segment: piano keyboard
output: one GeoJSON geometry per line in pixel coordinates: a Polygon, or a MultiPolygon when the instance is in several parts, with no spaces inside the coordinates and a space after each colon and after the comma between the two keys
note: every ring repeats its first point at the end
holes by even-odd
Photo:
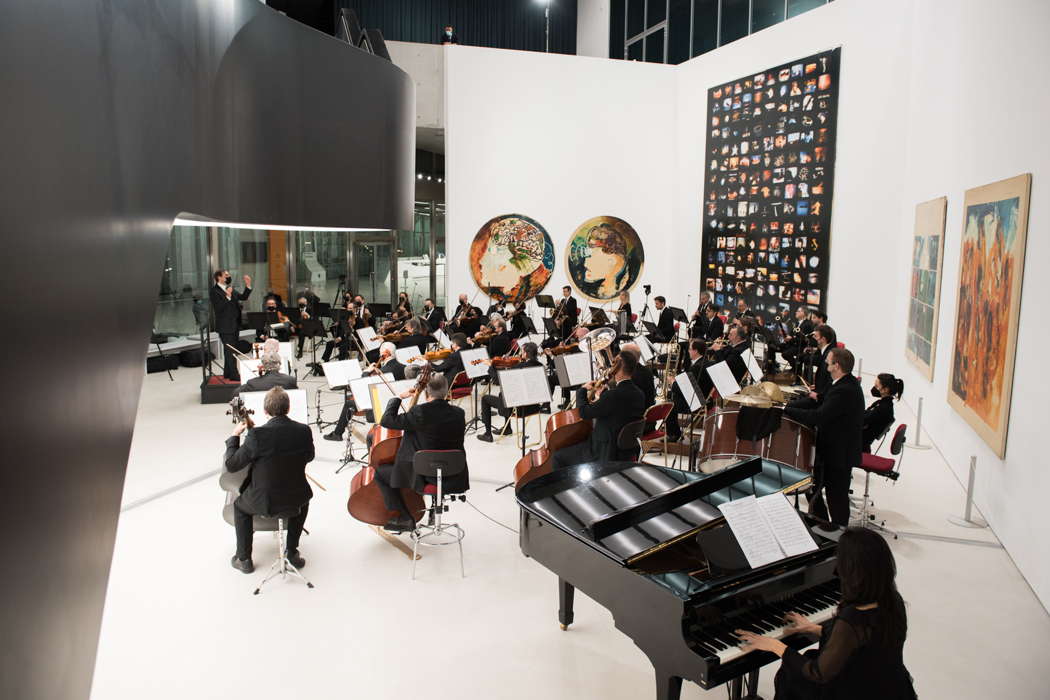
{"type": "Polygon", "coordinates": [[[720,664],[726,664],[749,653],[752,648],[742,648],[734,630],[744,629],[776,639],[781,639],[792,634],[783,620],[788,612],[796,612],[817,625],[834,617],[839,603],[837,584],[829,583],[809,589],[779,602],[754,608],[726,619],[723,623],[713,626],[691,625],[689,637],[704,656],[717,658],[720,664]]]}

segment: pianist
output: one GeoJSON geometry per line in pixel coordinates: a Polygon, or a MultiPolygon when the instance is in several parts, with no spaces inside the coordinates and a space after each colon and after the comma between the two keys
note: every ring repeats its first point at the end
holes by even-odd
{"type": "Polygon", "coordinates": [[[863,528],[849,528],[840,537],[837,552],[837,570],[841,585],[842,597],[835,617],[821,625],[812,623],[798,613],[788,613],[786,620],[790,625],[786,632],[805,634],[820,640],[819,649],[801,654],[777,639],[759,634],[764,629],[759,625],[737,630],[743,648],[767,651],[782,657],[782,664],[775,678],[775,700],[801,700],[810,698],[864,700],[913,700],[916,696],[903,661],[903,647],[908,630],[904,603],[895,586],[895,562],[891,551],[881,535],[863,528]]]}

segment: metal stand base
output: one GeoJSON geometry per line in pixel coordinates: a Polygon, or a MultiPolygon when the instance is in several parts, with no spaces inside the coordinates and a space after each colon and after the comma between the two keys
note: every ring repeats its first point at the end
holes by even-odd
{"type": "Polygon", "coordinates": [[[974,529],[983,529],[988,527],[988,523],[970,520],[956,516],[949,516],[947,519],[949,523],[957,526],[974,529]]]}
{"type": "Polygon", "coordinates": [[[413,546],[412,554],[413,560],[411,579],[415,581],[416,562],[419,558],[418,549],[420,545],[429,546],[448,546],[454,544],[458,546],[461,572],[461,577],[465,578],[465,572],[463,558],[462,541],[465,536],[465,531],[456,523],[443,523],[441,518],[444,507],[444,503],[435,500],[430,509],[430,524],[418,525],[411,535],[413,546]]]}
{"type": "Polygon", "coordinates": [[[274,533],[278,543],[279,555],[278,559],[273,562],[268,573],[252,594],[257,595],[261,592],[263,586],[272,579],[279,575],[282,579],[289,575],[296,577],[306,583],[307,587],[313,589],[314,585],[287,559],[286,538],[286,523],[284,518],[278,518],[278,528],[274,533]]]}

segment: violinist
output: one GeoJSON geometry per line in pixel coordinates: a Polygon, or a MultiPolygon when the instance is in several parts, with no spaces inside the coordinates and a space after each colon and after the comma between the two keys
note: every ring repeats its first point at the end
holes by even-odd
{"type": "Polygon", "coordinates": [[[606,381],[589,382],[577,390],[577,403],[582,419],[594,419],[594,426],[588,442],[584,442],[557,450],[552,456],[552,468],[557,469],[593,461],[615,461],[621,457],[617,444],[619,434],[625,425],[642,419],[645,410],[643,393],[632,380],[638,361],[632,352],[620,354],[606,373],[606,381]],[[597,392],[597,400],[591,404],[588,400],[588,391],[593,389],[597,392]]]}
{"type": "Polygon", "coordinates": [[[237,546],[230,565],[247,575],[254,571],[252,559],[253,515],[271,516],[299,507],[299,513],[288,521],[287,542],[287,558],[296,569],[305,566],[305,560],[299,555],[298,546],[305,522],[312,491],[305,477],[305,465],[314,459],[315,452],[310,427],[289,419],[290,401],[287,393],[278,386],[269,390],[264,398],[263,411],[271,418],[266,424],[250,429],[241,445],[240,437],[249,427],[247,423],[239,423],[226,441],[224,464],[229,473],[247,468],[251,470],[233,507],[237,546]]]}
{"type": "MultiPolygon", "coordinates": [[[[399,413],[403,400],[416,395],[418,388],[414,387],[389,400],[380,423],[385,428],[404,431],[394,464],[376,466],[376,480],[388,510],[400,513],[386,524],[386,529],[397,532],[412,530],[415,526],[415,521],[400,494],[401,487],[422,490],[422,484],[414,484],[413,457],[418,450],[460,450],[464,449],[465,415],[463,409],[452,405],[446,400],[449,384],[441,374],[432,374],[425,387],[426,401],[416,404],[403,413],[399,413]]],[[[444,486],[450,492],[466,491],[468,484],[468,474],[464,472],[446,480],[444,486]]]]}
{"type": "Polygon", "coordinates": [[[265,351],[262,356],[259,367],[259,376],[250,379],[234,391],[234,396],[244,392],[250,392],[267,391],[276,386],[289,390],[298,388],[296,377],[281,373],[282,359],[277,351],[265,351]]]}
{"type": "Polygon", "coordinates": [[[509,331],[511,339],[518,339],[526,335],[528,331],[525,324],[526,312],[526,302],[521,302],[516,305],[513,311],[503,318],[509,322],[509,331]]]}
{"type": "Polygon", "coordinates": [[[468,347],[468,341],[465,335],[461,333],[456,333],[451,336],[450,341],[451,347],[453,351],[445,360],[437,362],[433,364],[433,370],[438,373],[442,374],[451,385],[457,375],[464,370],[464,364],[462,359],[461,352],[468,347]]]}
{"type": "Polygon", "coordinates": [[[405,324],[404,329],[407,335],[395,343],[398,348],[414,347],[418,347],[425,350],[427,346],[438,342],[435,337],[424,330],[423,325],[419,318],[410,318],[405,324]]]}
{"type": "Polygon", "coordinates": [[[286,342],[290,340],[292,326],[289,319],[283,312],[278,294],[264,298],[263,312],[267,314],[265,327],[257,329],[257,339],[264,339],[269,336],[269,331],[272,330],[279,341],[286,342]],[[273,326],[280,324],[277,328],[273,326]]]}
{"type": "Polygon", "coordinates": [[[427,332],[433,332],[441,328],[445,322],[445,318],[443,310],[437,307],[432,299],[428,298],[424,300],[423,312],[421,315],[422,320],[425,321],[428,327],[427,332]]]}
{"type": "Polygon", "coordinates": [[[410,301],[407,292],[399,292],[397,307],[404,313],[403,319],[412,316],[412,310],[410,301]]]}
{"type": "Polygon", "coordinates": [[[571,294],[571,287],[567,285],[562,287],[562,298],[559,302],[555,310],[554,317],[554,323],[560,330],[561,339],[565,339],[569,336],[576,325],[579,312],[577,303],[571,294]]]}
{"type": "Polygon", "coordinates": [[[353,330],[350,319],[353,319],[353,310],[351,306],[347,305],[345,314],[341,314],[339,319],[330,329],[333,339],[327,341],[325,349],[322,355],[322,362],[328,362],[331,358],[334,349],[338,348],[338,359],[341,360],[347,359],[349,355],[350,339],[353,330]]]}
{"type": "MultiPolygon", "coordinates": [[[[393,343],[384,342],[378,350],[379,354],[377,360],[363,371],[363,374],[389,373],[393,375],[394,379],[399,381],[405,379],[405,366],[398,361],[395,356],[395,347],[393,343]]],[[[353,396],[348,394],[337,422],[332,432],[322,436],[326,440],[342,442],[345,431],[357,409],[353,396]]]]}
{"type": "MultiPolygon", "coordinates": [[[[506,421],[504,426],[499,432],[504,435],[513,433],[509,420],[511,409],[506,408],[502,395],[489,394],[481,398],[481,417],[486,431],[482,434],[477,436],[479,440],[486,442],[493,442],[491,423],[492,419],[492,411],[496,410],[506,421]]],[[[527,342],[522,345],[522,351],[524,359],[518,366],[520,368],[535,367],[542,366],[537,357],[537,347],[535,343],[527,342]]],[[[524,413],[530,414],[538,412],[539,406],[527,406],[518,409],[524,413]]],[[[490,370],[490,376],[497,378],[497,370],[494,365],[490,370]]]]}
{"type": "Polygon", "coordinates": [[[506,301],[501,298],[497,298],[492,305],[489,306],[486,312],[486,317],[491,318],[494,313],[502,317],[506,317],[506,301]]]}
{"type": "Polygon", "coordinates": [[[312,313],[309,307],[308,299],[304,296],[299,296],[297,300],[297,307],[299,315],[299,321],[295,325],[295,333],[298,337],[297,350],[296,358],[301,358],[303,354],[303,347],[307,336],[302,331],[302,321],[312,319],[312,313]]]}
{"type": "Polygon", "coordinates": [[[450,324],[451,328],[454,332],[466,333],[475,325],[474,322],[480,315],[480,310],[470,304],[469,300],[466,294],[460,294],[458,298],[458,305],[456,311],[450,324]]]}
{"type": "Polygon", "coordinates": [[[373,317],[371,312],[363,297],[359,294],[354,296],[350,307],[353,311],[353,320],[352,325],[355,330],[373,325],[373,317]]]}
{"type": "Polygon", "coordinates": [[[488,350],[489,357],[502,357],[510,352],[511,339],[506,327],[506,322],[501,318],[497,317],[489,323],[489,332],[486,333],[484,329],[477,334],[472,341],[473,345],[487,344],[488,350]]]}

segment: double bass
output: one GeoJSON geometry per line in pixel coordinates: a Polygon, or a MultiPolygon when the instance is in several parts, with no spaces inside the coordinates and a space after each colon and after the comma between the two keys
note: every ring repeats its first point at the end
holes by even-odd
{"type": "MultiPolygon", "coordinates": [[[[354,518],[365,523],[377,526],[382,526],[398,515],[387,509],[378,485],[375,480],[375,468],[381,465],[394,463],[403,435],[403,431],[382,427],[378,422],[369,432],[371,443],[368,463],[352,479],[347,506],[349,514],[354,518]]],[[[418,521],[425,508],[423,497],[410,488],[401,488],[400,492],[403,500],[414,520],[418,521]]],[[[412,400],[410,408],[414,406],[429,379],[431,366],[427,365],[421,371],[416,384],[416,394],[412,400]]]]}
{"type": "Polygon", "coordinates": [[[545,430],[545,446],[532,450],[519,459],[515,466],[514,475],[515,490],[519,489],[532,480],[552,471],[552,454],[559,449],[580,443],[589,438],[592,430],[592,421],[583,419],[579,410],[574,408],[552,414],[548,419],[545,430]]]}

